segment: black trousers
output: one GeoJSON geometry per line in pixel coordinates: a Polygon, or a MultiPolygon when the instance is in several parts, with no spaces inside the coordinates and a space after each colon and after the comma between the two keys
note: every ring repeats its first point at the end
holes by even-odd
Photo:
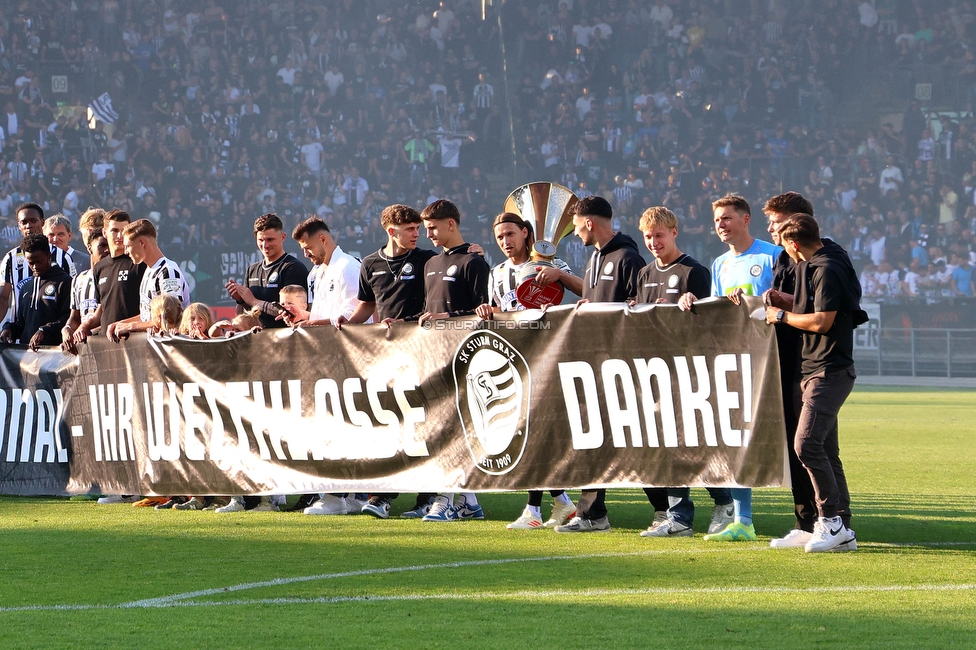
{"type": "Polygon", "coordinates": [[[577,516],[586,519],[596,520],[606,516],[607,512],[605,504],[606,489],[600,489],[596,490],[583,490],[577,504],[577,516]]]}
{"type": "Polygon", "coordinates": [[[809,474],[797,455],[795,447],[795,442],[798,417],[802,407],[802,396],[798,376],[796,381],[789,381],[788,385],[782,386],[785,424],[787,439],[788,458],[791,475],[795,520],[794,528],[813,533],[814,524],[818,516],[815,493],[809,474]]]}
{"type": "Polygon", "coordinates": [[[667,488],[658,488],[660,487],[650,488],[645,487],[643,490],[655,512],[665,512],[669,509],[668,490],[667,488]]]}
{"type": "Polygon", "coordinates": [[[816,503],[820,516],[828,518],[840,516],[848,527],[851,519],[850,496],[845,474],[839,455],[838,426],[838,412],[853,389],[856,374],[852,367],[820,376],[807,377],[801,381],[802,407],[799,415],[795,441],[795,451],[800,461],[806,469],[814,488],[816,503]]]}
{"type": "MultiPolygon", "coordinates": [[[[543,495],[543,491],[539,490],[533,490],[528,492],[528,506],[541,507],[543,495]]],[[[563,490],[550,490],[550,495],[555,499],[565,492],[563,490]]]]}

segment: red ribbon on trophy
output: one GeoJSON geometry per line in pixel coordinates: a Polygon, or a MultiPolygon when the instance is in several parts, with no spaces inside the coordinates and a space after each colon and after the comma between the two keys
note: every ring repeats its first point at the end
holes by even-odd
{"type": "Polygon", "coordinates": [[[559,241],[573,231],[573,208],[579,200],[571,190],[558,184],[546,182],[533,182],[521,186],[514,190],[505,201],[504,211],[516,214],[531,225],[537,238],[530,253],[530,261],[523,266],[517,277],[516,297],[525,308],[539,308],[545,304],[560,304],[564,293],[563,284],[556,282],[543,287],[535,282],[536,268],[542,266],[552,267],[559,241]]]}

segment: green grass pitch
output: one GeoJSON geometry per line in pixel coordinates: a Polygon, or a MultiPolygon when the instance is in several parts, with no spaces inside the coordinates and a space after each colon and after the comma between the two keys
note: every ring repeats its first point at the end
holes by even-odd
{"type": "MultiPolygon", "coordinates": [[[[976,392],[857,388],[840,415],[842,455],[849,477],[860,549],[854,553],[818,554],[768,549],[768,538],[784,534],[793,524],[788,490],[756,490],[754,508],[760,542],[721,544],[701,541],[711,503],[703,490],[692,491],[700,509],[694,539],[649,540],[638,537],[652,515],[639,490],[613,490],[608,496],[612,532],[580,535],[504,530],[524,506],[524,494],[483,495],[487,521],[436,524],[394,519],[381,521],[363,516],[311,517],[289,513],[216,515],[208,512],[161,511],[56,499],[0,498],[0,648],[500,648],[638,648],[659,646],[729,648],[974,648],[976,637],[976,392]]],[[[394,504],[394,515],[413,504],[406,494],[394,504]]]]}

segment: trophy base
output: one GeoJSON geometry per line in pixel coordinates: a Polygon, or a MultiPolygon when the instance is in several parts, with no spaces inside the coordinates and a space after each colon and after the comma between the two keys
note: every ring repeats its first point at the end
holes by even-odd
{"type": "Polygon", "coordinates": [[[555,282],[543,287],[539,285],[533,280],[527,280],[519,285],[516,289],[516,296],[520,304],[528,309],[538,309],[547,304],[557,305],[561,303],[564,293],[564,289],[561,283],[555,282]]]}

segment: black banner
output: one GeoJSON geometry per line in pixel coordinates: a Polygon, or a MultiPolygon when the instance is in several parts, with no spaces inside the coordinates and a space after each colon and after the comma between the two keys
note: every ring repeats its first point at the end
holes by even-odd
{"type": "Polygon", "coordinates": [[[0,492],[10,494],[105,493],[145,494],[282,494],[332,491],[403,492],[654,485],[775,486],[789,484],[774,329],[750,314],[762,314],[757,299],[740,308],[725,299],[700,302],[692,314],[667,306],[598,305],[501,315],[488,323],[474,317],[435,322],[426,328],[410,324],[263,331],[226,340],[203,341],[138,336],[117,345],[95,336],[75,360],[49,349],[38,353],[11,347],[2,352],[0,492]]]}

